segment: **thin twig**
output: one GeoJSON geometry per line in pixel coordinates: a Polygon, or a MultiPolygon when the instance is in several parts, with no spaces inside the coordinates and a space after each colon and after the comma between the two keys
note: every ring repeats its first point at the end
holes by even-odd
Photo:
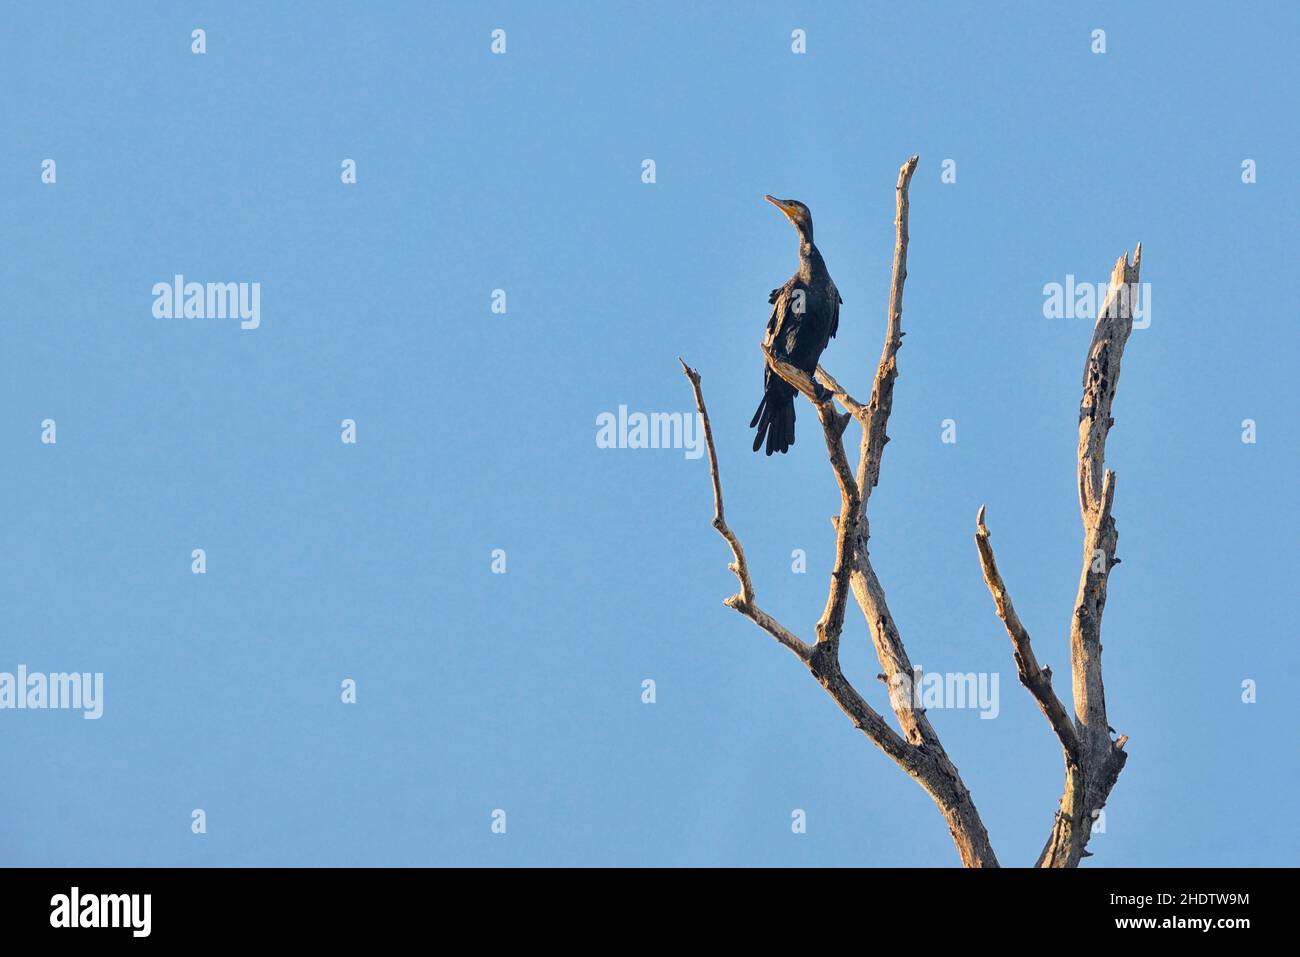
{"type": "Polygon", "coordinates": [[[724,603],[748,618],[806,662],[813,649],[757,606],[752,581],[741,542],[726,522],[718,462],[711,426],[701,389],[699,373],[679,358],[685,374],[691,383],[698,411],[703,423],[713,488],[715,513],[711,524],[730,546],[734,561],[727,566],[739,580],[741,592],[726,599],[724,603]]]}
{"type": "Polygon", "coordinates": [[[862,445],[858,479],[864,500],[869,498],[871,491],[878,483],[884,447],[888,440],[886,429],[892,407],[893,389],[897,374],[896,355],[902,344],[903,333],[901,328],[904,286],[907,275],[907,256],[909,240],[909,186],[920,157],[913,156],[900,169],[896,192],[896,238],[891,279],[888,320],[885,340],[875,376],[862,445]]]}
{"type": "Polygon", "coordinates": [[[817,369],[817,377],[826,388],[833,393],[835,398],[840,401],[848,413],[861,422],[865,422],[868,410],[866,406],[851,396],[825,368],[819,365],[817,369]]]}
{"type": "Polygon", "coordinates": [[[997,566],[984,518],[986,509],[981,505],[977,519],[976,543],[985,580],[1011,641],[1020,681],[1031,693],[1047,718],[1062,746],[1067,763],[1077,764],[1079,759],[1078,738],[1072,721],[1063,704],[1052,688],[1050,668],[1041,668],[1032,649],[1030,636],[1018,616],[997,566]]]}

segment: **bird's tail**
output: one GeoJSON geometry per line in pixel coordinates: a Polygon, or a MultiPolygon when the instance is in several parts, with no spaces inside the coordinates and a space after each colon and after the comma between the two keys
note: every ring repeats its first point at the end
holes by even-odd
{"type": "Polygon", "coordinates": [[[758,428],[752,450],[756,452],[763,446],[766,437],[766,455],[770,456],[775,452],[785,453],[795,440],[795,390],[782,380],[777,380],[768,386],[749,426],[758,428]]]}

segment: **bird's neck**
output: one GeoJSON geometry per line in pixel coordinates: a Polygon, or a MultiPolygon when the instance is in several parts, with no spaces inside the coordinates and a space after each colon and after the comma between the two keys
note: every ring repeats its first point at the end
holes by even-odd
{"type": "Polygon", "coordinates": [[[801,233],[799,250],[800,268],[800,273],[811,273],[816,266],[823,261],[817,248],[810,238],[805,237],[801,233]]]}

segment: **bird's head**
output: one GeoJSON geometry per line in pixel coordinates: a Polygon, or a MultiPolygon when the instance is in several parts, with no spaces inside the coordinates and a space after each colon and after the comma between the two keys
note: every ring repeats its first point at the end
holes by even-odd
{"type": "Polygon", "coordinates": [[[784,200],[776,198],[769,194],[764,198],[782,211],[795,227],[804,241],[812,243],[813,227],[810,211],[806,205],[796,200],[788,199],[784,200]]]}

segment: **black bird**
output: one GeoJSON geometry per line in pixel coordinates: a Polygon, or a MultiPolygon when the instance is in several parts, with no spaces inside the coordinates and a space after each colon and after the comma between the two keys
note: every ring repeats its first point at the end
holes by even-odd
{"type": "MultiPolygon", "coordinates": [[[[777,357],[813,376],[822,353],[837,330],[841,297],[813,240],[813,226],[810,211],[803,203],[793,200],[779,200],[768,194],[765,199],[778,207],[791,221],[799,235],[799,269],[783,286],[770,292],[769,302],[773,305],[763,346],[777,357]]],[[[795,389],[765,364],[764,395],[749,426],[758,428],[752,449],[757,452],[766,440],[766,454],[785,453],[795,440],[795,389]]],[[[814,381],[821,395],[821,386],[814,381]]]]}

